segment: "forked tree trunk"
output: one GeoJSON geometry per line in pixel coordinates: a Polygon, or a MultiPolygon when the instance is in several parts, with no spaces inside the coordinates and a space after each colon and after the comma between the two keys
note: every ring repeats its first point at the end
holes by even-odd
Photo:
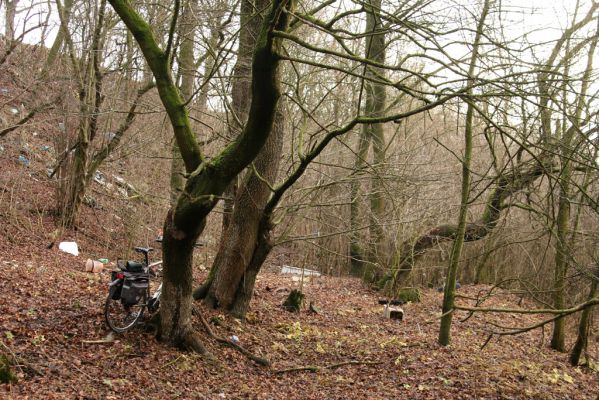
{"type": "Polygon", "coordinates": [[[212,159],[205,160],[191,127],[184,103],[173,81],[168,55],[156,43],[150,27],[126,0],[110,0],[111,4],[137,40],[156,80],[161,100],[169,116],[189,177],[183,192],[165,221],[163,251],[165,281],[166,285],[160,310],[160,339],[173,344],[194,349],[199,342],[191,329],[191,256],[194,244],[204,227],[206,218],[229,183],[257,156],[267,140],[272,128],[275,112],[280,95],[277,71],[279,62],[280,41],[272,35],[273,30],[286,30],[289,23],[289,11],[293,11],[295,3],[285,0],[274,0],[256,43],[253,60],[252,77],[252,98],[248,120],[241,135],[212,159]]]}
{"type": "MultiPolygon", "coordinates": [[[[100,70],[103,41],[101,37],[103,31],[106,0],[102,0],[97,9],[97,19],[92,33],[91,50],[84,70],[79,70],[76,66],[76,56],[70,46],[70,56],[73,61],[73,66],[78,76],[79,82],[79,99],[80,109],[78,134],[70,169],[64,179],[63,198],[58,200],[65,202],[58,205],[61,226],[69,228],[75,226],[79,209],[84,197],[87,186],[91,179],[88,173],[88,165],[90,158],[91,143],[96,135],[100,108],[103,101],[102,91],[103,75],[100,70]]],[[[64,36],[68,36],[66,16],[63,10],[61,16],[61,24],[64,36]]]]}

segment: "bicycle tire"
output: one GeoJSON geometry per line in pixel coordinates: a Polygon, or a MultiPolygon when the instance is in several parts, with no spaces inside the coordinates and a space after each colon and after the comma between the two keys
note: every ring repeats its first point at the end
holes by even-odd
{"type": "Polygon", "coordinates": [[[144,291],[140,300],[136,305],[125,307],[121,302],[121,300],[113,300],[110,292],[105,302],[104,313],[106,323],[111,330],[117,333],[123,333],[135,326],[143,315],[147,304],[147,291],[144,291]]]}

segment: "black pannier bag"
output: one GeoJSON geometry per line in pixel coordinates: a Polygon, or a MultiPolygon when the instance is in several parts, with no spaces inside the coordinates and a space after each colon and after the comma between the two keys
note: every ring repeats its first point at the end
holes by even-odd
{"type": "Polygon", "coordinates": [[[149,285],[148,275],[144,273],[145,274],[126,274],[125,280],[124,280],[120,298],[123,305],[127,306],[131,306],[137,304],[143,297],[149,285]]]}
{"type": "MultiPolygon", "coordinates": [[[[121,297],[121,293],[123,285],[123,281],[122,280],[118,280],[118,282],[114,285],[110,287],[110,295],[112,300],[119,300],[121,297]]],[[[112,271],[111,274],[111,282],[113,282],[118,279],[117,274],[121,273],[118,271],[112,271]]]]}

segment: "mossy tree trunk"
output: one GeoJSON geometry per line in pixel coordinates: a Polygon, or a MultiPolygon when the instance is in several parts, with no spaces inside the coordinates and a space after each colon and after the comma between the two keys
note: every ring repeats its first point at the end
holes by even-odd
{"type": "MultiPolygon", "coordinates": [[[[207,306],[223,308],[231,312],[239,291],[243,291],[246,284],[251,284],[244,279],[246,271],[255,260],[255,253],[262,253],[262,246],[258,238],[266,235],[261,230],[261,222],[264,215],[264,208],[271,195],[271,186],[275,183],[281,156],[284,134],[284,118],[280,107],[276,114],[272,132],[263,148],[243,179],[238,189],[231,185],[227,189],[229,194],[236,195],[225,208],[225,216],[219,248],[207,280],[194,293],[195,299],[203,298],[207,306]]],[[[267,7],[267,1],[261,0],[254,3],[242,2],[242,21],[246,22],[240,38],[241,42],[236,66],[234,71],[233,94],[233,109],[238,119],[246,117],[248,98],[246,89],[250,72],[248,52],[254,46],[262,17],[259,13],[267,7]]],[[[235,134],[233,129],[230,133],[235,134]]]]}
{"type": "Polygon", "coordinates": [[[136,39],[155,77],[160,97],[169,117],[189,176],[184,189],[176,204],[167,215],[164,226],[165,241],[163,245],[164,279],[165,290],[160,310],[160,339],[179,346],[203,351],[190,328],[191,306],[191,280],[193,244],[203,230],[206,217],[233,178],[238,174],[257,156],[270,134],[280,93],[277,77],[279,43],[272,35],[273,30],[285,31],[288,26],[289,15],[286,10],[293,10],[294,3],[286,0],[275,0],[263,24],[255,47],[252,65],[252,99],[247,123],[239,136],[218,154],[209,160],[204,159],[192,130],[184,102],[172,78],[168,52],[161,49],[154,39],[150,27],[126,0],[108,0],[136,39]]]}
{"type": "MultiPolygon", "coordinates": [[[[572,122],[569,128],[565,129],[559,143],[560,147],[559,151],[561,168],[558,180],[559,185],[558,212],[556,220],[556,247],[554,281],[554,295],[553,304],[556,309],[563,309],[565,305],[564,299],[565,295],[566,276],[571,257],[570,244],[570,226],[572,186],[574,153],[576,147],[575,136],[585,124],[582,120],[586,102],[586,97],[593,70],[593,61],[597,45],[597,38],[598,32],[590,45],[585,72],[582,77],[580,94],[575,104],[573,117],[564,116],[563,128],[568,120],[572,122]]],[[[565,352],[565,318],[559,318],[554,321],[551,347],[558,351],[565,352]]],[[[564,91],[563,100],[567,108],[568,102],[566,91],[567,86],[564,81],[564,91]]],[[[568,74],[570,60],[566,59],[566,77],[568,74]]]]}
{"type": "MultiPolygon", "coordinates": [[[[455,238],[452,248],[445,286],[443,303],[442,308],[442,316],[439,334],[439,343],[442,345],[448,345],[450,341],[450,330],[452,321],[456,282],[467,223],[466,221],[469,202],[471,174],[470,170],[472,151],[472,146],[474,111],[474,107],[470,102],[474,100],[469,96],[465,124],[465,145],[464,154],[462,162],[462,184],[460,210],[455,238]]],[[[470,84],[474,82],[474,75],[480,49],[480,44],[486,17],[489,11],[491,0],[485,0],[477,28],[472,51],[468,73],[468,80],[470,84]]],[[[470,88],[467,95],[472,96],[472,91],[470,88]]]]}
{"type": "MultiPolygon", "coordinates": [[[[578,336],[569,358],[571,364],[575,366],[579,365],[581,357],[587,347],[590,328],[593,312],[593,306],[584,309],[581,314],[578,329],[578,336]]],[[[592,278],[591,285],[589,293],[588,300],[592,300],[596,295],[599,282],[599,268],[596,268],[595,274],[592,278]]]]}

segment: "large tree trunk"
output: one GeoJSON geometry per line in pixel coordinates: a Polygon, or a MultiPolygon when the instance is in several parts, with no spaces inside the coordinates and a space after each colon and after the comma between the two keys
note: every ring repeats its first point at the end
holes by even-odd
{"type": "Polygon", "coordinates": [[[273,244],[271,240],[272,227],[270,222],[270,218],[264,218],[260,225],[258,236],[258,241],[253,253],[252,258],[243,275],[239,282],[238,288],[235,293],[235,298],[229,309],[232,315],[239,318],[245,318],[253,295],[256,278],[269,253],[273,249],[273,244]]]}
{"type": "Polygon", "coordinates": [[[255,254],[260,246],[260,240],[270,232],[260,232],[261,228],[270,224],[260,224],[264,217],[264,208],[271,194],[270,186],[275,182],[281,155],[284,133],[284,119],[281,112],[277,112],[272,133],[254,163],[255,170],[248,171],[236,196],[234,209],[227,230],[223,235],[222,244],[213,264],[209,279],[206,283],[209,287],[205,301],[208,305],[231,309],[247,269],[255,259],[255,254]]]}
{"type": "Polygon", "coordinates": [[[192,305],[192,266],[194,245],[204,226],[199,226],[195,233],[181,237],[181,233],[173,223],[172,211],[169,211],[163,229],[163,251],[164,269],[162,295],[160,310],[160,326],[158,334],[159,338],[170,341],[179,348],[205,353],[205,350],[191,325],[192,305]]]}
{"type": "MultiPolygon", "coordinates": [[[[378,269],[385,268],[387,255],[384,246],[385,240],[383,222],[385,216],[384,185],[382,177],[385,169],[385,137],[382,123],[375,123],[362,126],[369,132],[365,133],[372,138],[373,156],[373,174],[371,180],[369,225],[370,229],[370,244],[369,257],[373,266],[378,269]]],[[[368,35],[366,41],[366,58],[381,64],[385,64],[385,29],[382,23],[380,14],[382,7],[382,0],[370,0],[367,9],[367,18],[366,31],[368,35]]],[[[365,86],[366,92],[366,98],[365,115],[369,117],[380,117],[385,113],[386,96],[385,85],[368,81],[365,86]]],[[[373,79],[377,77],[384,77],[385,73],[383,69],[368,66],[365,75],[373,79]]],[[[375,273],[366,277],[370,282],[374,277],[375,273]]]]}
{"type": "MultiPolygon", "coordinates": [[[[238,190],[235,179],[225,190],[225,196],[222,231],[219,249],[207,280],[194,294],[194,298],[204,298],[207,305],[214,307],[219,306],[229,310],[232,305],[239,283],[247,267],[250,263],[257,245],[260,222],[263,216],[263,209],[271,193],[269,185],[275,182],[280,158],[283,139],[283,118],[281,113],[277,111],[272,132],[253,165],[254,170],[248,170],[238,190]]],[[[229,134],[231,138],[237,136],[239,131],[235,121],[243,123],[247,117],[249,102],[249,77],[251,70],[251,49],[255,46],[261,20],[261,13],[267,5],[267,1],[260,0],[253,3],[247,0],[241,2],[241,20],[240,45],[233,75],[232,98],[232,110],[235,115],[235,120],[230,127],[229,134]]]]}
{"type": "MultiPolygon", "coordinates": [[[[250,103],[250,82],[252,53],[255,46],[262,19],[261,14],[269,2],[265,0],[242,0],[240,6],[240,23],[239,44],[236,63],[233,70],[231,95],[232,99],[231,110],[233,114],[228,126],[228,139],[232,140],[239,135],[246,121],[250,103]]],[[[236,176],[224,192],[221,242],[219,248],[225,247],[226,233],[229,225],[232,221],[238,187],[238,179],[236,176]]]]}

